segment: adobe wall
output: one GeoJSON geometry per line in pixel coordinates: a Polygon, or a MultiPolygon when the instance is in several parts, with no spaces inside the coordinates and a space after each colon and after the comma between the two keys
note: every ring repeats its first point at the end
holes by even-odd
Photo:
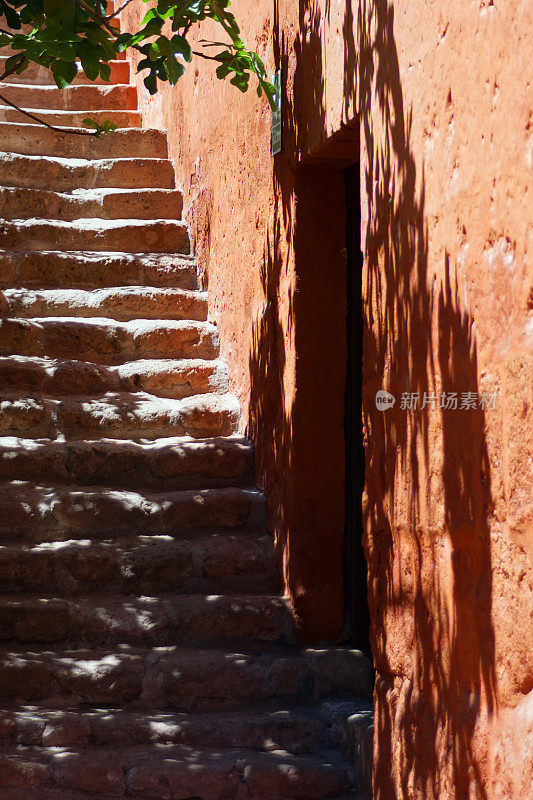
{"type": "MultiPolygon", "coordinates": [[[[532,12],[525,2],[443,2],[360,0],[234,1],[248,43],[284,70],[286,139],[282,156],[269,156],[270,114],[265,103],[216,82],[209,62],[198,62],[175,90],[167,90],[144,106],[144,122],[168,127],[204,282],[210,291],[210,318],[218,324],[234,390],[243,405],[243,424],[257,446],[258,481],[269,492],[270,516],[287,587],[307,639],[333,639],[342,629],[343,434],[341,429],[345,351],[342,339],[345,309],[341,165],[361,148],[364,319],[364,421],[366,450],[365,533],[376,680],[375,793],[376,800],[521,800],[530,795],[532,704],[533,670],[531,641],[533,405],[533,277],[528,257],[532,203],[528,189],[533,164],[532,55],[525,38],[533,28],[532,12]],[[495,409],[441,409],[439,402],[412,411],[400,407],[402,394],[499,393],[495,409]],[[398,398],[393,409],[377,411],[374,397],[384,387],[398,398]]],[[[126,16],[135,22],[140,9],[131,5],[126,16]]]]}

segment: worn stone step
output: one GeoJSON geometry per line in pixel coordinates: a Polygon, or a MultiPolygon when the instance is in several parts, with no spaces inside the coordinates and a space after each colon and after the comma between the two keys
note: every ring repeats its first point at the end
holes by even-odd
{"type": "MultiPolygon", "coordinates": [[[[175,184],[173,164],[168,160],[153,158],[122,158],[100,159],[64,158],[45,156],[34,156],[0,152],[0,185],[13,186],[61,191],[70,191],[81,188],[158,188],[175,189],[175,184]]],[[[170,247],[167,252],[173,252],[170,247]]]]}
{"type": "Polygon", "coordinates": [[[87,705],[156,710],[211,711],[246,709],[264,704],[297,703],[302,704],[320,700],[325,697],[354,696],[371,697],[372,668],[368,658],[361,651],[338,648],[304,650],[290,647],[270,647],[264,644],[260,650],[246,649],[163,647],[144,649],[124,645],[110,649],[60,649],[55,651],[41,647],[18,651],[10,645],[0,649],[0,700],[12,702],[15,697],[19,704],[36,703],[76,709],[87,705]]]}
{"type": "Polygon", "coordinates": [[[10,318],[0,319],[0,355],[48,356],[54,358],[76,359],[110,365],[123,363],[141,358],[194,358],[213,359],[219,356],[219,339],[216,327],[206,322],[183,320],[146,320],[138,319],[125,322],[104,318],[58,317],[41,317],[32,319],[10,318]]]}
{"type": "MultiPolygon", "coordinates": [[[[87,84],[91,85],[98,84],[129,84],[130,78],[130,65],[128,61],[116,59],[109,62],[111,70],[111,74],[109,82],[104,81],[99,77],[95,82],[88,79],[83,70],[80,70],[73,83],[74,85],[87,84]]],[[[14,74],[10,75],[7,80],[12,84],[21,84],[42,85],[55,84],[53,76],[50,70],[38,64],[32,63],[20,75],[14,74]]],[[[0,74],[4,74],[6,61],[8,56],[0,55],[0,74]]]]}
{"type": "MultiPolygon", "coordinates": [[[[240,531],[254,533],[264,530],[266,509],[264,496],[257,491],[235,487],[176,491],[168,490],[164,495],[124,488],[88,486],[40,486],[20,480],[0,484],[0,508],[2,512],[0,527],[0,539],[6,542],[30,542],[37,543],[69,541],[75,538],[96,540],[135,534],[150,535],[167,535],[180,538],[211,531],[240,531]]],[[[219,484],[225,479],[218,475],[201,479],[202,485],[219,484]]],[[[191,484],[192,478],[187,474],[185,482],[191,484]]]]}
{"type": "Polygon", "coordinates": [[[141,252],[146,253],[163,252],[179,252],[188,254],[190,250],[189,230],[187,223],[175,220],[141,220],[117,219],[107,220],[95,218],[77,219],[71,222],[42,219],[33,219],[6,221],[0,220],[0,246],[4,249],[22,250],[26,247],[31,250],[50,250],[53,246],[70,251],[106,251],[141,252]]]}
{"type": "Polygon", "coordinates": [[[42,596],[66,597],[91,593],[154,596],[161,592],[212,595],[230,593],[274,594],[280,589],[275,553],[270,536],[252,536],[248,533],[216,533],[179,539],[168,535],[138,535],[98,541],[87,539],[69,540],[63,543],[49,542],[38,544],[0,544],[0,584],[3,591],[13,594],[32,593],[42,596]]]}
{"type": "Polygon", "coordinates": [[[0,594],[0,641],[14,641],[31,644],[68,642],[72,645],[97,647],[121,644],[137,646],[158,646],[180,644],[239,642],[290,642],[294,636],[291,612],[285,600],[275,595],[239,594],[232,593],[220,595],[190,595],[178,594],[143,597],[112,595],[92,595],[74,598],[46,598],[27,595],[15,596],[0,594]]]}
{"type": "MultiPolygon", "coordinates": [[[[61,527],[61,519],[80,530],[89,519],[92,508],[95,515],[95,529],[113,530],[114,526],[147,524],[153,530],[167,532],[163,526],[192,520],[192,525],[212,524],[211,511],[223,518],[225,509],[222,496],[197,494],[171,497],[167,506],[162,498],[144,494],[119,497],[120,489],[137,489],[145,491],[170,491],[251,485],[253,465],[253,449],[245,438],[235,435],[229,437],[201,440],[191,437],[180,437],[149,442],[137,442],[117,439],[77,440],[41,440],[12,437],[0,438],[0,475],[4,481],[30,481],[42,486],[44,477],[51,484],[71,484],[75,495],[71,498],[67,487],[49,486],[41,491],[4,486],[0,492],[3,514],[8,514],[9,503],[18,509],[17,490],[27,507],[29,516],[38,512],[39,523],[49,528],[61,527]],[[93,487],[84,492],[76,490],[76,485],[93,487]],[[112,521],[107,529],[106,513],[112,521]]],[[[237,497],[238,518],[247,516],[252,496],[239,493],[237,497]]],[[[234,497],[229,493],[230,519],[234,519],[234,497]]],[[[8,524],[0,518],[0,529],[4,531],[8,524]]],[[[12,514],[10,525],[15,528],[18,524],[12,514]]],[[[21,519],[27,523],[30,517],[24,512],[21,519]]]]}
{"type": "Polygon", "coordinates": [[[104,110],[137,111],[137,86],[124,84],[78,85],[74,84],[60,90],[56,85],[48,85],[9,83],[9,77],[2,84],[2,93],[7,100],[22,108],[30,107],[36,109],[79,111],[87,111],[87,116],[91,116],[91,109],[104,110]]]}
{"type": "Polygon", "coordinates": [[[254,708],[247,711],[221,711],[217,713],[199,713],[123,711],[108,709],[81,711],[46,709],[35,706],[23,706],[19,708],[0,708],[0,742],[4,748],[7,744],[43,747],[72,747],[105,746],[115,748],[144,745],[180,745],[209,748],[245,748],[261,751],[283,750],[296,754],[315,752],[328,741],[327,724],[317,709],[312,707],[287,707],[259,709],[254,708]]]}
{"type": "MultiPolygon", "coordinates": [[[[34,108],[23,109],[38,119],[32,121],[34,125],[39,119],[50,125],[80,128],[84,128],[83,120],[88,117],[102,124],[107,121],[115,124],[120,128],[141,127],[142,123],[141,115],[138,111],[124,110],[92,110],[88,111],[64,110],[53,110],[34,108]]],[[[0,100],[0,122],[28,123],[30,119],[27,115],[7,105],[3,105],[0,100]]],[[[75,136],[76,139],[85,137],[75,136]]]]}
{"type": "MultiPolygon", "coordinates": [[[[166,215],[165,219],[176,220],[181,219],[182,205],[182,195],[180,191],[169,189],[81,189],[65,192],[16,187],[0,187],[0,219],[8,220],[44,218],[48,220],[74,221],[83,218],[118,219],[137,219],[150,220],[157,219],[162,210],[166,215]]],[[[25,237],[22,244],[27,244],[25,237]]]]}
{"type": "Polygon", "coordinates": [[[59,360],[34,357],[13,356],[0,358],[0,385],[7,391],[17,390],[24,395],[35,392],[53,396],[62,396],[72,394],[104,394],[108,392],[129,392],[144,391],[160,397],[179,399],[193,395],[213,392],[224,393],[229,391],[228,369],[226,363],[217,359],[209,361],[198,359],[170,360],[139,360],[112,367],[107,367],[88,362],[73,360],[59,360]]]}
{"type": "Polygon", "coordinates": [[[0,436],[21,436],[29,438],[96,438],[100,437],[136,440],[149,440],[187,435],[199,438],[229,435],[237,430],[240,417],[240,404],[231,393],[194,395],[180,399],[156,397],[144,392],[110,392],[97,398],[86,395],[61,398],[8,396],[0,392],[0,436]]]}
{"type": "Polygon", "coordinates": [[[153,158],[166,159],[168,155],[167,132],[154,129],[132,128],[117,129],[112,135],[99,138],[92,136],[82,136],[72,133],[73,129],[64,128],[61,133],[37,124],[32,124],[29,118],[26,123],[0,122],[0,151],[30,155],[63,157],[68,158],[103,159],[116,157],[133,158],[153,158]]]}
{"type": "Polygon", "coordinates": [[[254,800],[340,800],[353,791],[353,785],[348,764],[338,757],[312,754],[296,757],[283,751],[265,753],[249,750],[211,750],[160,745],[142,748],[133,747],[110,750],[106,748],[79,748],[55,750],[17,747],[0,754],[0,780],[5,787],[30,792],[29,798],[80,800],[87,798],[130,798],[134,800],[169,799],[220,800],[245,797],[254,800]]]}
{"type": "Polygon", "coordinates": [[[207,317],[207,292],[139,286],[140,287],[115,287],[90,291],[78,289],[44,290],[26,289],[6,289],[3,293],[5,302],[3,310],[6,316],[27,318],[51,316],[56,317],[89,317],[110,318],[119,321],[128,321],[136,319],[183,320],[205,321],[207,317]]]}
{"type": "Polygon", "coordinates": [[[89,289],[102,287],[131,286],[145,285],[165,288],[174,287],[186,289],[197,289],[196,259],[180,254],[146,254],[78,252],[42,251],[0,251],[0,288],[22,287],[27,288],[69,288],[76,287],[89,289]]]}

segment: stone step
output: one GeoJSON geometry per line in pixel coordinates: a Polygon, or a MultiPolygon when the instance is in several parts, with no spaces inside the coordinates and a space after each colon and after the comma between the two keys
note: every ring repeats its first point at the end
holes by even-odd
{"type": "Polygon", "coordinates": [[[142,392],[124,393],[108,393],[99,397],[85,395],[62,398],[8,396],[4,393],[0,393],[0,437],[51,438],[110,438],[134,440],[152,440],[186,435],[198,438],[229,435],[237,430],[240,417],[240,405],[232,393],[195,395],[181,399],[161,398],[142,392]]]}
{"type": "Polygon", "coordinates": [[[200,490],[213,488],[251,485],[253,469],[253,449],[245,438],[234,434],[230,437],[200,440],[190,437],[182,437],[145,442],[112,439],[82,440],[42,440],[7,437],[0,438],[0,476],[3,481],[28,481],[41,486],[44,477],[51,484],[71,484],[71,486],[48,486],[40,490],[7,484],[0,493],[1,512],[7,516],[10,505],[14,508],[9,524],[0,517],[0,530],[5,537],[7,527],[25,527],[31,513],[37,513],[37,520],[49,531],[67,524],[83,534],[93,512],[95,530],[112,531],[114,526],[144,532],[143,525],[152,532],[171,533],[168,526],[214,526],[214,519],[227,520],[227,526],[245,525],[251,502],[262,495],[230,490],[204,495],[200,490]],[[167,499],[143,492],[172,492],[191,489],[198,490],[196,494],[178,494],[167,499]],[[126,494],[121,500],[120,489],[138,489],[142,494],[126,494]],[[22,510],[21,503],[27,504],[27,512],[22,510]],[[75,488],[90,485],[86,491],[75,488]]]}
{"type": "Polygon", "coordinates": [[[114,367],[109,367],[73,360],[58,360],[34,357],[13,356],[0,358],[0,386],[11,392],[16,389],[24,395],[35,392],[53,396],[62,396],[70,394],[104,394],[108,392],[128,392],[143,391],[161,397],[179,399],[193,395],[213,392],[224,393],[229,391],[228,371],[226,363],[217,359],[210,361],[200,359],[168,360],[138,360],[114,367]]]}
{"type": "MultiPolygon", "coordinates": [[[[28,542],[39,543],[69,541],[75,538],[97,540],[112,537],[120,537],[138,533],[144,535],[167,535],[178,539],[207,532],[236,531],[257,533],[265,523],[266,506],[264,497],[257,491],[235,487],[184,491],[169,491],[163,495],[112,487],[54,486],[43,487],[19,480],[0,484],[0,507],[3,516],[0,526],[0,540],[7,542],[28,542]]],[[[214,479],[205,478],[205,484],[221,483],[222,479],[217,475],[214,479]]],[[[192,483],[191,477],[187,476],[186,483],[192,483]]]]}
{"type": "Polygon", "coordinates": [[[0,754],[0,780],[7,790],[23,791],[27,800],[83,800],[87,798],[147,800],[173,799],[216,800],[245,797],[251,800],[343,800],[348,795],[353,796],[353,783],[348,764],[334,754],[294,756],[283,751],[265,753],[249,750],[211,750],[160,745],[149,747],[112,749],[100,748],[45,749],[17,747],[0,754]]]}
{"type": "Polygon", "coordinates": [[[42,317],[33,319],[10,318],[0,319],[0,355],[48,356],[54,358],[78,359],[98,363],[112,365],[144,358],[191,358],[214,359],[219,355],[219,340],[217,328],[208,322],[163,320],[133,320],[125,322],[102,318],[60,317],[42,317]]]}
{"type": "Polygon", "coordinates": [[[293,637],[292,615],[286,601],[279,596],[250,594],[240,595],[234,593],[222,595],[159,595],[154,597],[112,596],[91,595],[77,598],[46,598],[27,595],[15,596],[0,594],[0,641],[14,641],[30,644],[40,643],[55,644],[69,642],[71,646],[101,647],[122,644],[142,647],[149,646],[209,644],[231,642],[290,642],[293,637]]]}
{"type": "Polygon", "coordinates": [[[0,544],[0,578],[2,591],[12,594],[31,593],[43,596],[66,597],[96,593],[105,594],[154,596],[161,592],[169,592],[198,595],[203,594],[214,595],[231,593],[275,594],[279,589],[278,573],[275,553],[270,536],[252,536],[248,533],[214,533],[181,540],[167,535],[131,535],[115,540],[93,541],[89,539],[69,540],[63,543],[47,542],[40,544],[0,544]]]}
{"type": "Polygon", "coordinates": [[[33,219],[6,221],[0,220],[0,245],[2,249],[21,250],[27,248],[31,250],[50,250],[53,246],[70,251],[113,251],[150,253],[159,252],[175,252],[189,254],[190,250],[189,229],[187,223],[175,220],[139,220],[117,219],[109,220],[90,218],[88,219],[77,219],[71,222],[42,219],[33,219]]]}
{"type": "Polygon", "coordinates": [[[90,317],[109,318],[119,321],[129,321],[137,319],[207,321],[207,292],[151,287],[114,287],[89,291],[78,289],[46,290],[24,289],[5,289],[3,293],[5,301],[3,311],[6,316],[27,318],[51,316],[56,317],[90,317]]]}
{"type": "Polygon", "coordinates": [[[102,287],[135,286],[143,285],[166,288],[173,287],[187,289],[197,289],[196,259],[180,254],[145,254],[47,251],[0,251],[0,288],[20,287],[29,288],[68,288],[77,287],[89,289],[102,287]]]}
{"type": "MultiPolygon", "coordinates": [[[[37,120],[43,121],[49,125],[79,128],[84,128],[83,120],[88,117],[101,124],[107,121],[115,124],[119,128],[139,128],[143,125],[141,115],[138,111],[92,110],[88,111],[64,110],[52,110],[33,108],[24,109],[38,119],[33,120],[33,124],[38,124],[37,120]]],[[[28,123],[30,119],[27,115],[7,105],[3,105],[0,100],[0,122],[28,123]]],[[[88,138],[77,135],[73,135],[75,139],[88,138]]]]}
{"type": "Polygon", "coordinates": [[[74,84],[62,90],[55,85],[48,85],[9,83],[9,77],[2,85],[2,94],[9,101],[22,108],[75,111],[85,111],[87,116],[91,116],[91,109],[99,110],[130,111],[137,111],[137,86],[125,84],[78,85],[74,84]]]}
{"type": "MultiPolygon", "coordinates": [[[[111,74],[109,82],[105,82],[99,77],[95,82],[88,79],[81,69],[73,83],[74,85],[87,84],[91,85],[98,84],[129,84],[130,80],[130,65],[128,61],[119,59],[108,62],[111,69],[111,74]]],[[[12,84],[21,84],[42,85],[55,84],[53,76],[50,70],[32,62],[21,75],[11,74],[7,80],[12,84]]],[[[0,58],[0,74],[4,74],[7,56],[3,55],[0,58]]]]}
{"type": "Polygon", "coordinates": [[[82,218],[119,219],[135,219],[152,220],[158,218],[158,214],[164,211],[167,219],[180,220],[182,210],[182,194],[179,190],[159,189],[80,189],[65,193],[27,188],[11,187],[0,187],[0,219],[9,220],[43,217],[49,220],[73,221],[82,218]]]}
{"type": "Polygon", "coordinates": [[[12,702],[15,697],[18,704],[34,703],[73,709],[89,705],[101,707],[197,712],[248,709],[271,704],[316,702],[326,697],[371,697],[372,669],[368,658],[359,651],[342,648],[312,649],[272,646],[264,644],[261,649],[189,648],[174,646],[143,649],[124,645],[111,649],[51,649],[33,646],[31,650],[16,650],[10,645],[0,649],[0,700],[12,702]]]}
{"type": "Polygon", "coordinates": [[[2,746],[15,745],[46,747],[70,747],[105,746],[116,748],[144,745],[180,745],[209,748],[246,748],[259,751],[284,750],[293,754],[311,753],[328,743],[326,725],[317,709],[310,707],[281,707],[273,709],[251,709],[247,711],[221,711],[216,714],[210,713],[151,712],[117,711],[109,709],[81,711],[46,709],[34,706],[23,706],[19,708],[0,708],[0,742],[2,746]]]}
{"type": "Polygon", "coordinates": [[[153,158],[132,158],[98,159],[90,160],[78,158],[57,158],[0,152],[0,185],[42,189],[48,189],[54,191],[70,191],[82,188],[158,188],[175,189],[175,184],[173,164],[168,160],[153,158]]]}
{"type": "Polygon", "coordinates": [[[155,129],[125,128],[116,130],[113,134],[99,138],[92,136],[81,136],[71,132],[75,129],[65,128],[60,132],[32,123],[27,118],[26,123],[0,122],[0,151],[24,155],[53,156],[66,158],[105,159],[121,157],[128,158],[153,158],[164,159],[168,158],[167,132],[155,129]]]}

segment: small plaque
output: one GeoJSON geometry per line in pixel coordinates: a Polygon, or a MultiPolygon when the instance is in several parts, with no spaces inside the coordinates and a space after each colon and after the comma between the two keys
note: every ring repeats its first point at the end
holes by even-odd
{"type": "Polygon", "coordinates": [[[282,122],[281,99],[281,70],[278,70],[273,77],[272,82],[276,89],[275,101],[276,105],[276,110],[272,112],[272,124],[271,147],[271,155],[274,156],[282,151],[282,122]]]}

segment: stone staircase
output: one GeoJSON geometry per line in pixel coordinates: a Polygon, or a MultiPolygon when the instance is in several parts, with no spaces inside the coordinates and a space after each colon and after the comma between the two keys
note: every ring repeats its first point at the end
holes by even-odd
{"type": "Polygon", "coordinates": [[[207,295],[197,289],[195,263],[164,131],[142,130],[127,61],[112,64],[112,85],[89,84],[81,73],[73,86],[60,92],[43,70],[34,67],[1,88],[6,97],[58,125],[78,125],[85,116],[115,120],[123,129],[102,140],[55,132],[31,123],[10,107],[0,107],[0,635],[0,800],[90,800],[113,798],[144,800],[333,800],[359,797],[352,767],[336,749],[347,738],[344,720],[370,708],[371,668],[363,654],[343,648],[301,649],[295,645],[291,612],[280,591],[276,558],[265,524],[265,499],[253,486],[253,455],[250,443],[238,434],[239,404],[229,392],[226,366],[219,358],[218,332],[207,320],[207,295]]]}

